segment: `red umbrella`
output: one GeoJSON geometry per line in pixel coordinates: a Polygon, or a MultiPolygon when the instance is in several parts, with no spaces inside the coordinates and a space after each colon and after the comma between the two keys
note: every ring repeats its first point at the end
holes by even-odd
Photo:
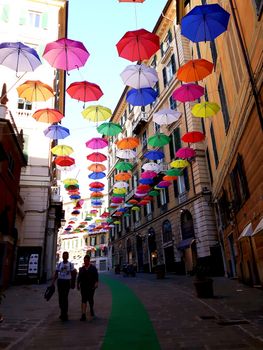
{"type": "Polygon", "coordinates": [[[182,139],[182,141],[189,143],[194,143],[203,141],[205,139],[205,135],[201,132],[197,131],[191,131],[193,132],[189,132],[183,135],[181,139],[182,139]]]}
{"type": "Polygon", "coordinates": [[[75,164],[75,159],[68,156],[60,156],[55,159],[55,163],[60,166],[70,166],[74,164],[75,164]]]}
{"type": "Polygon", "coordinates": [[[94,181],[96,182],[92,182],[88,185],[92,188],[103,188],[105,185],[102,183],[98,181],[94,181]]]}
{"type": "Polygon", "coordinates": [[[103,154],[99,152],[94,152],[90,154],[87,157],[87,159],[93,162],[102,162],[107,160],[107,156],[106,156],[103,154]]]}
{"type": "Polygon", "coordinates": [[[119,41],[116,45],[118,52],[119,56],[129,60],[133,62],[134,61],[140,61],[151,58],[153,54],[157,52],[160,48],[160,41],[159,36],[148,31],[144,29],[138,29],[140,30],[129,31],[125,33],[125,34],[119,41]]]}
{"type": "Polygon", "coordinates": [[[83,81],[79,82],[75,82],[69,85],[69,86],[66,90],[69,95],[74,99],[85,102],[92,101],[97,101],[103,94],[102,90],[101,89],[97,84],[88,82],[89,81],[83,81]]]}

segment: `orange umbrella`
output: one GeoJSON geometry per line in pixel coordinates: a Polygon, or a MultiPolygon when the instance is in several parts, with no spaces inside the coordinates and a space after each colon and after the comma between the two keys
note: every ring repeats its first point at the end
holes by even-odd
{"type": "Polygon", "coordinates": [[[139,139],[135,137],[126,137],[128,138],[124,138],[116,142],[117,147],[120,149],[124,149],[124,150],[128,149],[132,149],[136,148],[139,144],[139,139]]]}
{"type": "Polygon", "coordinates": [[[106,170],[106,168],[103,164],[99,163],[93,163],[95,164],[90,164],[92,165],[88,166],[88,170],[95,172],[104,172],[102,171],[106,170]]]}
{"type": "Polygon", "coordinates": [[[31,102],[43,101],[47,101],[49,98],[54,97],[54,93],[53,89],[49,85],[45,84],[38,80],[28,80],[24,82],[24,83],[17,87],[18,94],[20,98],[23,98],[31,102]]]}
{"type": "Polygon", "coordinates": [[[213,68],[213,64],[210,62],[204,59],[195,59],[189,61],[178,69],[177,73],[177,77],[179,81],[180,80],[184,82],[191,82],[198,81],[203,79],[207,76],[212,73],[213,68]]]}
{"type": "Polygon", "coordinates": [[[135,199],[132,199],[128,201],[128,203],[132,204],[136,204],[139,202],[135,199]]]}
{"type": "Polygon", "coordinates": [[[117,173],[119,174],[115,175],[115,180],[120,181],[126,181],[130,179],[131,178],[131,174],[124,172],[120,172],[122,173],[117,173]]]}
{"type": "Polygon", "coordinates": [[[105,195],[101,192],[95,192],[91,194],[91,197],[96,198],[101,198],[105,195]]]}
{"type": "Polygon", "coordinates": [[[45,109],[40,109],[35,112],[32,116],[36,121],[47,123],[56,123],[60,121],[64,116],[59,110],[47,108],[45,109]]]}
{"type": "Polygon", "coordinates": [[[177,176],[173,176],[165,175],[163,178],[164,181],[172,181],[177,180],[177,176]]]}

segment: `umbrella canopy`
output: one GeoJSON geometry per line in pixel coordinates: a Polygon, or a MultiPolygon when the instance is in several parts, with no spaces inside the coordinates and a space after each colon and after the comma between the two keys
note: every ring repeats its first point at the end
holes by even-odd
{"type": "Polygon", "coordinates": [[[104,172],[93,172],[87,176],[91,179],[97,180],[95,179],[101,179],[107,176],[106,175],[104,172]]]}
{"type": "Polygon", "coordinates": [[[54,162],[58,165],[61,166],[70,166],[74,164],[75,164],[75,159],[68,156],[58,156],[55,160],[54,162]]]}
{"type": "Polygon", "coordinates": [[[173,99],[184,103],[186,102],[193,101],[200,98],[200,97],[204,95],[204,87],[201,86],[197,84],[189,83],[190,84],[185,84],[175,90],[172,95],[173,99]]]}
{"type": "Polygon", "coordinates": [[[112,116],[112,113],[110,109],[106,107],[104,107],[100,105],[93,105],[95,106],[90,106],[85,109],[81,112],[84,118],[90,121],[95,122],[104,121],[108,119],[112,116]]]}
{"type": "Polygon", "coordinates": [[[194,143],[203,141],[205,138],[205,134],[201,132],[197,131],[191,131],[193,132],[189,132],[183,135],[181,139],[182,139],[182,141],[189,143],[194,143]]]}
{"type": "Polygon", "coordinates": [[[136,152],[130,149],[126,149],[128,150],[117,150],[116,155],[118,158],[125,159],[129,159],[136,158],[137,155],[136,152]]]}
{"type": "Polygon", "coordinates": [[[131,31],[126,32],[116,45],[119,56],[123,58],[127,59],[133,62],[136,61],[142,61],[146,59],[150,59],[154,53],[156,53],[160,48],[160,40],[158,36],[144,29],[137,30],[131,31]]]}
{"type": "Polygon", "coordinates": [[[146,171],[145,170],[142,174],[141,172],[141,178],[145,179],[146,177],[146,179],[151,178],[153,178],[157,176],[157,173],[153,171],[149,171],[150,170],[146,171]]]}
{"type": "Polygon", "coordinates": [[[113,191],[114,194],[123,194],[127,193],[127,189],[125,188],[114,188],[113,191]]]}
{"type": "Polygon", "coordinates": [[[173,176],[165,175],[164,177],[163,175],[163,180],[166,181],[173,181],[178,179],[178,177],[177,176],[173,176]]]}
{"type": "Polygon", "coordinates": [[[169,169],[166,171],[165,172],[166,175],[169,176],[175,177],[180,176],[183,174],[182,171],[182,170],[174,168],[175,169],[169,169]]]}
{"type": "Polygon", "coordinates": [[[101,192],[95,192],[91,194],[91,197],[94,198],[101,198],[105,195],[101,192]]]}
{"type": "Polygon", "coordinates": [[[67,156],[73,153],[74,151],[72,147],[65,145],[57,145],[51,149],[51,152],[56,155],[59,156],[67,156]]]}
{"type": "Polygon", "coordinates": [[[135,89],[139,89],[149,87],[153,87],[156,83],[158,80],[158,75],[155,69],[147,66],[143,64],[138,64],[134,65],[130,65],[126,67],[120,75],[125,85],[129,86],[135,89]]]}
{"type": "Polygon", "coordinates": [[[193,82],[197,81],[202,80],[207,76],[212,73],[213,69],[213,63],[210,62],[204,59],[195,59],[189,61],[179,68],[177,72],[177,76],[178,80],[185,82],[193,82]]]}
{"type": "Polygon", "coordinates": [[[105,185],[101,182],[97,181],[93,182],[92,181],[89,185],[90,187],[97,188],[103,188],[104,186],[105,185]]]}
{"type": "Polygon", "coordinates": [[[97,131],[101,134],[108,136],[114,136],[118,134],[123,130],[120,124],[118,124],[111,122],[106,122],[108,123],[103,123],[97,127],[97,131]]]}
{"type": "Polygon", "coordinates": [[[132,170],[133,166],[134,165],[130,163],[125,161],[121,161],[123,162],[118,162],[115,166],[115,168],[121,171],[127,171],[132,170]]]}
{"type": "Polygon", "coordinates": [[[116,142],[116,144],[119,149],[126,150],[131,150],[135,148],[139,145],[139,139],[135,137],[126,137],[128,138],[124,138],[116,142]]]}
{"type": "Polygon", "coordinates": [[[219,4],[206,4],[204,5],[196,6],[188,13],[182,18],[181,25],[181,34],[189,39],[194,42],[209,41],[213,40],[222,33],[227,30],[230,14],[223,9],[219,4]]]}
{"type": "Polygon", "coordinates": [[[177,121],[181,115],[181,112],[176,111],[171,109],[163,109],[153,114],[153,121],[158,124],[161,125],[168,125],[172,123],[177,121]]]}
{"type": "Polygon", "coordinates": [[[59,125],[51,125],[46,129],[44,131],[44,135],[52,139],[63,139],[70,135],[70,133],[69,129],[66,128],[59,125]]]}
{"type": "Polygon", "coordinates": [[[172,183],[169,181],[160,181],[157,186],[160,188],[164,188],[169,187],[172,183]]]}
{"type": "Polygon", "coordinates": [[[114,178],[116,179],[114,180],[121,181],[126,181],[130,179],[131,178],[131,174],[125,172],[121,172],[121,173],[116,174],[114,178]]]}
{"type": "Polygon", "coordinates": [[[115,197],[115,196],[111,198],[112,203],[116,203],[114,204],[118,203],[122,203],[123,202],[123,198],[119,197],[115,197]]]}
{"type": "Polygon", "coordinates": [[[87,141],[86,143],[86,147],[93,149],[100,149],[104,148],[108,146],[108,141],[106,139],[97,137],[98,138],[93,138],[87,141]]]}
{"type": "Polygon", "coordinates": [[[95,163],[91,164],[89,167],[88,165],[88,170],[95,172],[102,172],[106,170],[106,167],[102,164],[98,163],[95,163]]]}
{"type": "Polygon", "coordinates": [[[148,185],[144,185],[142,184],[138,186],[136,190],[136,191],[143,192],[148,192],[151,188],[152,187],[148,185]]]}
{"type": "Polygon", "coordinates": [[[139,202],[135,199],[132,199],[127,202],[130,204],[136,204],[139,202]]]}
{"type": "Polygon", "coordinates": [[[179,159],[180,160],[176,160],[170,163],[170,166],[173,168],[180,168],[178,169],[184,168],[188,166],[190,166],[190,164],[187,160],[183,160],[179,159]]]}
{"type": "Polygon", "coordinates": [[[88,189],[93,192],[97,192],[104,191],[104,187],[100,188],[96,188],[92,187],[88,189]]]}
{"type": "Polygon", "coordinates": [[[72,185],[74,184],[70,185],[64,185],[64,186],[67,191],[72,191],[70,190],[74,191],[77,191],[79,189],[79,185],[78,184],[72,185]]]}
{"type": "Polygon", "coordinates": [[[169,143],[170,141],[170,137],[162,133],[156,133],[156,134],[150,137],[149,137],[148,141],[148,145],[155,147],[161,147],[169,143]]]}
{"type": "Polygon", "coordinates": [[[70,199],[78,199],[82,197],[79,195],[70,195],[70,199]]]}
{"type": "Polygon", "coordinates": [[[139,183],[142,184],[152,184],[153,183],[153,179],[149,178],[147,179],[139,179],[139,183]]]}
{"type": "Polygon", "coordinates": [[[73,178],[67,178],[62,181],[62,182],[67,185],[73,185],[78,184],[78,180],[73,178]]]}
{"type": "Polygon", "coordinates": [[[95,101],[99,100],[103,93],[101,89],[97,84],[86,81],[82,81],[80,82],[74,82],[69,85],[69,86],[66,90],[70,97],[79,101],[87,102],[90,101],[95,101]]]}
{"type": "Polygon", "coordinates": [[[216,114],[220,109],[219,105],[217,103],[211,102],[201,102],[203,103],[199,103],[195,104],[191,111],[194,116],[203,118],[210,117],[216,114]]]}
{"type": "Polygon", "coordinates": [[[5,66],[17,72],[15,73],[22,72],[29,72],[33,71],[42,64],[40,59],[35,49],[32,48],[20,42],[4,42],[0,44],[0,64],[5,66]]]}
{"type": "Polygon", "coordinates": [[[157,173],[161,170],[160,165],[156,163],[152,162],[148,162],[150,163],[145,163],[142,167],[143,170],[148,171],[153,171],[157,173]]]}
{"type": "Polygon", "coordinates": [[[193,149],[189,147],[183,147],[185,148],[180,148],[176,153],[176,157],[184,159],[191,158],[196,156],[196,151],[193,149]]]}
{"type": "Polygon", "coordinates": [[[94,152],[90,154],[86,157],[89,161],[96,162],[102,162],[107,160],[107,156],[106,156],[103,154],[99,152],[94,152]]]}
{"type": "Polygon", "coordinates": [[[51,66],[57,69],[61,69],[67,71],[69,71],[84,66],[86,62],[90,55],[85,47],[82,42],[77,41],[66,38],[62,38],[47,44],[43,54],[43,58],[46,59],[51,66]]]}
{"type": "Polygon", "coordinates": [[[159,191],[155,190],[153,190],[151,191],[147,194],[153,197],[155,197],[159,195],[160,194],[159,191]]]}
{"type": "Polygon", "coordinates": [[[55,109],[46,108],[44,109],[40,109],[33,113],[32,117],[37,121],[45,123],[56,123],[60,121],[64,116],[59,110],[55,109]]]}
{"type": "Polygon", "coordinates": [[[144,155],[144,157],[150,160],[156,160],[163,159],[165,157],[163,152],[162,151],[152,150],[151,151],[147,151],[144,155]]]}
{"type": "Polygon", "coordinates": [[[134,106],[145,106],[154,102],[156,99],[158,95],[158,92],[152,88],[150,87],[146,88],[134,89],[129,90],[126,97],[126,101],[130,104],[134,106]]]}
{"type": "Polygon", "coordinates": [[[17,90],[19,97],[31,102],[46,101],[52,97],[54,97],[54,93],[53,89],[49,85],[45,84],[38,80],[28,80],[24,82],[24,83],[17,87],[17,90]]]}
{"type": "Polygon", "coordinates": [[[114,184],[114,188],[128,188],[129,186],[129,184],[123,181],[119,181],[114,184]]]}

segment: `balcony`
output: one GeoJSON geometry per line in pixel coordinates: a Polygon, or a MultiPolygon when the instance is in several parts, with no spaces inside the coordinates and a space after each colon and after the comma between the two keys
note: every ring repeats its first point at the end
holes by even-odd
{"type": "Polygon", "coordinates": [[[132,129],[133,127],[133,133],[135,134],[139,134],[142,128],[143,127],[145,126],[149,119],[149,117],[148,113],[142,112],[141,112],[137,119],[133,122],[132,129]]]}

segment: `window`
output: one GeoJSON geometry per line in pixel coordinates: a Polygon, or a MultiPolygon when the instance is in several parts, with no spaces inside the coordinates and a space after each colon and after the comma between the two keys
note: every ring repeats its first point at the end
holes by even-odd
{"type": "Polygon", "coordinates": [[[164,87],[166,87],[172,79],[176,71],[175,57],[174,54],[171,57],[171,58],[166,67],[162,69],[164,70],[162,72],[163,74],[163,79],[164,87]]]}
{"type": "Polygon", "coordinates": [[[9,20],[9,5],[5,4],[3,6],[2,4],[1,15],[1,19],[2,21],[7,23],[9,20]]]}
{"type": "Polygon", "coordinates": [[[171,241],[172,241],[172,229],[171,224],[169,220],[167,220],[163,222],[163,243],[165,243],[171,241]]]}
{"type": "Polygon", "coordinates": [[[170,150],[170,158],[171,160],[175,158],[176,153],[179,148],[181,148],[181,142],[180,133],[180,129],[178,128],[176,128],[171,136],[171,139],[169,144],[170,150]]]}
{"type": "Polygon", "coordinates": [[[233,170],[230,174],[231,183],[233,192],[235,208],[239,209],[249,196],[249,193],[247,181],[244,168],[243,160],[242,156],[238,153],[236,165],[233,170]]]}
{"type": "Polygon", "coordinates": [[[37,12],[31,11],[30,10],[28,14],[29,18],[29,25],[34,27],[39,29],[40,25],[41,14],[37,12]]]}
{"type": "Polygon", "coordinates": [[[156,68],[157,64],[157,56],[155,55],[150,65],[151,68],[156,68]]]}
{"type": "Polygon", "coordinates": [[[222,79],[222,77],[220,74],[218,85],[218,89],[220,98],[221,106],[224,122],[225,130],[227,131],[229,127],[230,122],[228,109],[227,104],[227,102],[225,94],[224,87],[222,79]]]}
{"type": "Polygon", "coordinates": [[[263,1],[261,0],[254,0],[255,7],[256,9],[256,13],[258,17],[260,17],[262,12],[263,6],[263,1]]]}
{"type": "Polygon", "coordinates": [[[105,235],[102,235],[100,238],[100,244],[105,244],[105,235]]]}
{"type": "Polygon", "coordinates": [[[169,48],[173,38],[172,37],[172,33],[170,29],[169,30],[167,34],[167,35],[164,40],[161,44],[161,53],[162,57],[163,57],[169,48]]]}
{"type": "Polygon", "coordinates": [[[210,128],[210,132],[212,144],[214,156],[215,163],[216,169],[218,165],[218,163],[219,163],[217,150],[215,137],[214,133],[213,124],[211,124],[210,128]]]}
{"type": "Polygon", "coordinates": [[[171,96],[170,95],[169,101],[170,109],[175,110],[177,106],[177,103],[175,99],[171,96]]]}
{"type": "Polygon", "coordinates": [[[210,178],[210,182],[213,183],[213,175],[211,165],[209,150],[207,148],[206,150],[206,157],[208,168],[210,178]]]}
{"type": "Polygon", "coordinates": [[[17,108],[20,109],[28,110],[32,110],[32,103],[21,98],[20,99],[19,97],[18,102],[17,108]]]}
{"type": "Polygon", "coordinates": [[[142,135],[141,140],[142,147],[143,149],[147,148],[147,133],[145,130],[142,135]]]}
{"type": "Polygon", "coordinates": [[[179,194],[183,194],[184,192],[189,191],[189,187],[188,172],[187,168],[184,168],[183,171],[183,175],[179,176],[178,177],[177,181],[178,185],[178,190],[179,194]]]}
{"type": "Polygon", "coordinates": [[[160,125],[154,122],[154,132],[156,133],[160,132],[160,125]]]}
{"type": "Polygon", "coordinates": [[[198,42],[196,44],[197,55],[198,59],[201,59],[201,55],[200,46],[198,42]]]}
{"type": "Polygon", "coordinates": [[[217,61],[217,51],[216,47],[215,42],[213,39],[211,42],[210,40],[210,46],[212,58],[214,66],[215,68],[217,61]]]}
{"type": "Polygon", "coordinates": [[[153,89],[157,92],[158,96],[157,94],[158,97],[160,93],[159,85],[159,82],[155,82],[157,83],[153,86],[153,89]]]}

